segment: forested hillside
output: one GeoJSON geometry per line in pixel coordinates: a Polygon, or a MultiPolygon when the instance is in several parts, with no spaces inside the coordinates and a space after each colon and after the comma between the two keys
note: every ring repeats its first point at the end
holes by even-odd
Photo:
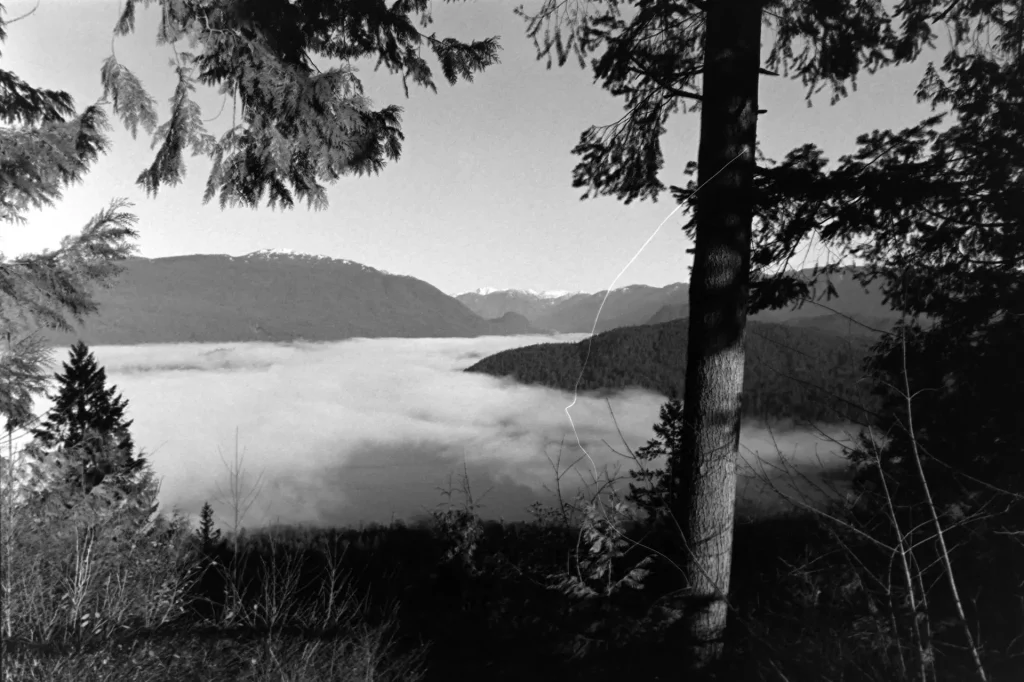
{"type": "MultiPolygon", "coordinates": [[[[747,356],[744,387],[744,416],[767,420],[790,419],[818,422],[864,421],[865,415],[859,404],[874,412],[875,400],[869,393],[867,381],[858,382],[864,375],[862,365],[871,339],[864,337],[842,337],[816,329],[750,322],[747,328],[747,356]]],[[[596,391],[640,387],[668,396],[675,390],[682,397],[685,372],[685,355],[688,321],[678,320],[667,323],[616,329],[576,343],[548,343],[507,350],[483,359],[464,371],[511,377],[524,384],[538,384],[572,392],[592,340],[589,359],[579,385],[579,391],[596,391]]]]}

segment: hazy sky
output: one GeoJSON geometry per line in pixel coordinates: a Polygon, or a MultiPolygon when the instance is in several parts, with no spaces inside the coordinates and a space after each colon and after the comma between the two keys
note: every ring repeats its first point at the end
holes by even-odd
{"type": "MultiPolygon", "coordinates": [[[[438,94],[414,89],[406,100],[398,77],[362,66],[365,89],[376,106],[401,105],[406,139],[402,158],[376,177],[346,178],[329,188],[330,208],[325,212],[228,209],[202,205],[202,192],[210,166],[206,159],[190,159],[186,182],[149,199],[133,181],[154,155],[146,139],[133,140],[116,120],[112,151],[98,163],[82,185],[71,188],[56,208],[30,213],[27,226],[6,226],[0,248],[8,256],[56,246],[63,235],[74,232],[113,197],[124,196],[137,203],[141,256],[158,257],[196,253],[244,254],[262,248],[290,249],[350,259],[395,273],[413,275],[451,294],[484,286],[597,291],[607,287],[674,207],[670,197],[626,206],[609,197],[579,202],[580,190],[571,187],[572,148],[588,125],[609,123],[621,116],[621,102],[600,88],[575,62],[545,70],[513,9],[519,2],[472,0],[465,3],[435,3],[435,31],[465,40],[500,35],[501,62],[469,82],[450,87],[437,72],[438,94]]],[[[928,110],[914,102],[913,89],[924,69],[925,63],[863,76],[857,93],[832,107],[827,89],[807,108],[802,84],[781,77],[761,79],[759,135],[764,153],[777,160],[798,144],[814,141],[833,159],[851,150],[859,132],[915,124],[928,110]]],[[[9,26],[1,64],[36,86],[68,90],[80,108],[101,97],[100,65],[111,49],[111,31],[119,12],[118,0],[41,0],[35,14],[9,26]]],[[[140,10],[135,35],[113,41],[118,59],[138,75],[161,106],[162,122],[174,87],[169,48],[155,46],[158,9],[140,10]]],[[[682,220],[677,213],[617,283],[663,285],[688,279],[682,220]]],[[[672,120],[664,140],[666,184],[683,184],[682,168],[697,155],[699,116],[687,113],[672,120]]],[[[210,131],[218,135],[230,123],[231,109],[213,89],[196,94],[207,118],[210,131]]],[[[31,10],[36,0],[7,1],[7,19],[31,10]]]]}
{"type": "MultiPolygon", "coordinates": [[[[221,457],[232,461],[236,428],[250,486],[262,471],[265,489],[252,511],[251,523],[274,521],[342,525],[420,516],[444,501],[437,489],[466,464],[475,494],[485,496],[485,517],[526,518],[526,507],[536,501],[551,502],[555,474],[552,466],[564,438],[560,469],[565,492],[570,498],[583,477],[589,481],[595,467],[629,464],[603,443],[625,452],[605,400],[584,395],[569,410],[581,441],[595,463],[580,461],[574,474],[568,466],[581,455],[566,410],[573,397],[563,392],[460,371],[480,358],[508,348],[552,340],[548,337],[486,337],[474,339],[360,339],[324,344],[189,344],[93,347],[97,359],[127,401],[134,442],[145,451],[162,482],[161,504],[195,515],[208,499],[219,514],[228,511],[218,491],[227,491],[227,471],[221,457]]],[[[664,398],[645,391],[629,391],[610,397],[611,408],[631,449],[650,440],[664,398]]],[[[816,449],[835,468],[834,446],[815,437],[775,425],[779,450],[814,476],[816,449]]],[[[786,504],[740,464],[740,509],[776,509],[786,504]]],[[[759,456],[777,464],[776,448],[764,427],[748,420],[741,435],[742,462],[756,463],[759,456]]],[[[825,426],[829,433],[842,439],[843,428],[825,426]]],[[[578,340],[586,334],[563,335],[557,340],[578,340]]],[[[767,465],[764,470],[776,478],[780,472],[767,465]]],[[[28,437],[16,431],[18,446],[28,437]]]]}

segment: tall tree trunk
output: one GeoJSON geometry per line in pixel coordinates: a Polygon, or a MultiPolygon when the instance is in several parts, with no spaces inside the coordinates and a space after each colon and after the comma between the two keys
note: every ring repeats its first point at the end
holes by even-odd
{"type": "Polygon", "coordinates": [[[748,293],[760,51],[761,3],[749,0],[718,0],[707,3],[698,180],[694,261],[689,293],[690,309],[683,416],[684,424],[682,450],[672,461],[672,506],[687,541],[687,553],[683,564],[688,586],[682,626],[690,667],[700,669],[722,657],[731,567],[736,480],[735,463],[739,445],[741,395],[744,371],[744,334],[748,293]]]}

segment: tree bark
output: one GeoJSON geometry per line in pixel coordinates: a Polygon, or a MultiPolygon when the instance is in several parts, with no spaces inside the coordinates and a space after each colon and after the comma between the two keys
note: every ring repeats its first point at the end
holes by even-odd
{"type": "Polygon", "coordinates": [[[744,337],[748,293],[760,53],[761,3],[749,0],[717,0],[707,5],[705,42],[694,259],[690,288],[690,313],[683,415],[684,425],[681,449],[671,464],[672,506],[687,545],[683,566],[688,586],[681,625],[690,669],[700,669],[722,658],[731,568],[736,481],[735,461],[739,445],[741,396],[744,372],[744,337]]]}

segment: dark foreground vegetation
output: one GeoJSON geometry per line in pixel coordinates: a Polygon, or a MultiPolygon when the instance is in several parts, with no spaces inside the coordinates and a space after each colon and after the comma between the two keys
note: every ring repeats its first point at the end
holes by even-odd
{"type": "MultiPolygon", "coordinates": [[[[354,529],[280,527],[222,532],[207,505],[198,528],[154,512],[156,489],[149,475],[119,504],[101,484],[88,495],[52,494],[4,507],[4,680],[478,680],[665,680],[678,678],[679,546],[676,529],[657,514],[641,515],[658,486],[638,478],[628,493],[614,475],[604,474],[573,499],[548,507],[535,503],[531,523],[483,522],[467,475],[428,520],[354,529]]],[[[915,550],[914,577],[929,584],[926,604],[910,610],[877,510],[837,495],[824,511],[799,511],[803,501],[791,498],[793,513],[760,518],[740,514],[736,530],[727,655],[703,680],[892,680],[912,678],[912,623],[927,624],[936,680],[967,680],[973,668],[952,603],[931,569],[936,557],[929,546],[915,550]]],[[[1024,552],[1018,538],[1005,537],[1001,547],[976,542],[953,523],[948,530],[957,578],[991,678],[1013,680],[1024,670],[1024,597],[1018,579],[1024,572],[1024,552]]],[[[237,457],[230,478],[232,523],[240,523],[258,488],[248,487],[237,457]]],[[[665,441],[655,439],[635,455],[640,466],[665,441]]]]}

